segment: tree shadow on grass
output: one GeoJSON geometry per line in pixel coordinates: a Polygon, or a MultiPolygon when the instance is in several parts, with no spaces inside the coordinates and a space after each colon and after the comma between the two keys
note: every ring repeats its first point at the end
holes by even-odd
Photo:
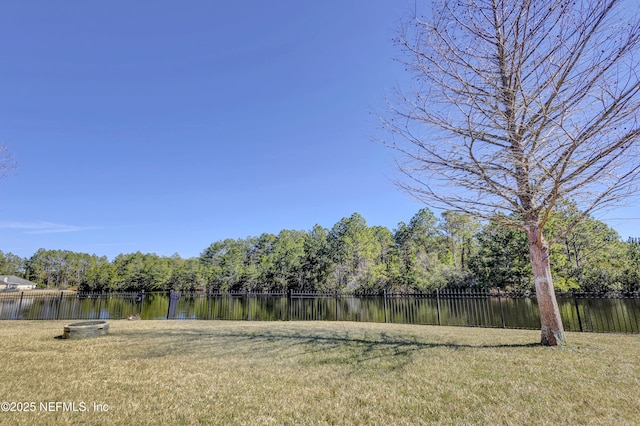
{"type": "Polygon", "coordinates": [[[470,344],[419,340],[416,336],[391,334],[381,331],[357,330],[322,330],[300,328],[276,330],[237,327],[238,330],[220,329],[203,329],[186,327],[177,329],[141,330],[131,330],[121,335],[144,343],[139,350],[128,351],[127,358],[143,357],[148,359],[169,356],[181,355],[224,356],[260,360],[290,360],[307,365],[320,365],[325,364],[359,366],[367,365],[371,362],[384,365],[391,370],[402,368],[411,362],[414,355],[426,351],[443,348],[454,350],[514,349],[540,347],[539,343],[487,344],[474,345],[470,344]]]}

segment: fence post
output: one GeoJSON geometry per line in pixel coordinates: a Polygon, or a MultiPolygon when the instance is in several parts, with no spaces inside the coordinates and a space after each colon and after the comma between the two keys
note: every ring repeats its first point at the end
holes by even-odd
{"type": "Polygon", "coordinates": [[[62,300],[63,300],[63,296],[64,292],[62,291],[60,295],[60,297],[58,301],[58,307],[56,315],[56,320],[59,320],[60,313],[62,300]]]}
{"type": "Polygon", "coordinates": [[[207,320],[211,319],[211,289],[209,288],[206,289],[207,301],[207,311],[206,318],[207,320]]]}
{"type": "Polygon", "coordinates": [[[139,315],[140,319],[142,319],[142,315],[144,298],[144,291],[143,289],[139,295],[138,294],[137,300],[139,303],[139,315]]]}
{"type": "Polygon", "coordinates": [[[177,305],[178,300],[180,296],[180,293],[176,291],[172,290],[170,290],[169,301],[169,303],[167,315],[167,319],[175,319],[176,315],[177,305]]]}
{"type": "Polygon", "coordinates": [[[573,290],[572,291],[572,295],[578,319],[579,327],[580,332],[583,332],[583,328],[578,305],[577,300],[575,293],[575,289],[573,290]]]}
{"type": "Polygon", "coordinates": [[[172,307],[173,295],[173,290],[171,289],[169,293],[169,300],[167,313],[166,318],[168,321],[170,318],[171,311],[172,307]]]}
{"type": "Polygon", "coordinates": [[[288,320],[291,321],[292,321],[292,291],[294,291],[290,288],[289,290],[288,288],[287,296],[288,316],[288,320]]]}
{"type": "Polygon", "coordinates": [[[99,304],[98,311],[98,315],[97,319],[101,319],[101,311],[103,296],[104,292],[102,290],[101,292],[98,297],[99,297],[99,304]]]}
{"type": "Polygon", "coordinates": [[[338,314],[338,290],[335,290],[335,317],[336,317],[335,321],[339,321],[338,314]]]}
{"type": "Polygon", "coordinates": [[[19,316],[22,303],[23,299],[24,292],[21,292],[21,294],[17,311],[16,312],[16,320],[19,319],[19,316]]]}
{"type": "Polygon", "coordinates": [[[498,297],[500,310],[502,326],[504,328],[506,328],[504,316],[503,307],[501,301],[501,291],[498,287],[498,297]]]}
{"type": "Polygon", "coordinates": [[[439,294],[439,290],[440,289],[436,288],[437,310],[437,315],[438,323],[439,327],[441,325],[440,300],[439,294]]]}
{"type": "Polygon", "coordinates": [[[246,292],[247,298],[247,321],[251,320],[251,312],[250,299],[250,295],[251,297],[250,291],[248,291],[246,292]]]}
{"type": "Polygon", "coordinates": [[[388,290],[384,289],[383,296],[383,307],[384,323],[387,323],[387,291],[388,290]]]}

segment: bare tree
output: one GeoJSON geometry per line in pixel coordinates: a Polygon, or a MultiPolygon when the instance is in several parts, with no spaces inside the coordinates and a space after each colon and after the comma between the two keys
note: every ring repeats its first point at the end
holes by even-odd
{"type": "Polygon", "coordinates": [[[401,153],[398,165],[408,178],[399,185],[432,206],[463,212],[484,218],[502,217],[506,226],[518,226],[526,232],[541,318],[542,345],[563,345],[565,338],[550,272],[548,243],[543,234],[549,216],[559,199],[570,199],[577,203],[584,215],[620,200],[633,192],[640,170],[638,108],[640,104],[640,83],[637,71],[640,25],[636,15],[620,8],[624,0],[436,0],[427,19],[419,15],[417,8],[404,22],[397,41],[403,52],[402,61],[414,78],[411,88],[398,91],[398,99],[383,122],[392,134],[386,143],[401,153]]]}

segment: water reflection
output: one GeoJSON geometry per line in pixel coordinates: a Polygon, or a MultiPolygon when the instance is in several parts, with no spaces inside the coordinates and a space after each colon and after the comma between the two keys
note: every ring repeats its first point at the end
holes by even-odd
{"type": "MultiPolygon", "coordinates": [[[[24,292],[20,294],[0,295],[0,319],[122,319],[136,314],[147,320],[176,319],[215,319],[269,321],[287,320],[308,321],[312,320],[378,322],[414,324],[495,327],[536,329],[540,327],[539,311],[534,297],[509,297],[484,294],[456,293],[452,294],[376,295],[295,294],[260,294],[234,293],[209,295],[202,293],[183,294],[176,298],[172,310],[169,295],[165,293],[75,294],[71,293],[40,295],[24,292]]],[[[626,298],[590,297],[570,295],[558,295],[558,302],[565,329],[569,331],[624,332],[640,333],[640,297],[626,298]]]]}

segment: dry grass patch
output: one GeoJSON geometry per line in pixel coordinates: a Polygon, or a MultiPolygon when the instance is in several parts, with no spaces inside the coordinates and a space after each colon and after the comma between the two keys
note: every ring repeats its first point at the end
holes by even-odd
{"type": "Polygon", "coordinates": [[[12,402],[36,402],[36,412],[0,413],[0,424],[382,424],[636,424],[640,416],[640,335],[568,334],[569,345],[561,349],[538,347],[539,331],[526,331],[356,323],[302,322],[141,321],[110,321],[109,336],[83,340],[56,340],[66,322],[4,321],[0,323],[1,357],[6,362],[0,373],[0,400],[12,402]],[[87,412],[42,411],[40,402],[84,402],[87,412]],[[108,404],[108,412],[94,412],[93,403],[108,404]]]}

